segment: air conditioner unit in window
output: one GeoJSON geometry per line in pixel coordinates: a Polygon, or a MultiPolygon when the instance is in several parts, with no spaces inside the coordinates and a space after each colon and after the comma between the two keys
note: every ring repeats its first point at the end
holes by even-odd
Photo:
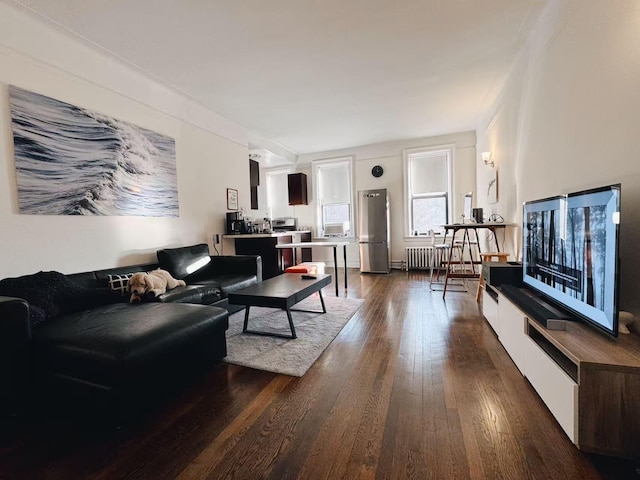
{"type": "Polygon", "coordinates": [[[325,236],[330,237],[344,236],[344,226],[341,224],[335,224],[331,225],[325,225],[324,234],[325,236]]]}

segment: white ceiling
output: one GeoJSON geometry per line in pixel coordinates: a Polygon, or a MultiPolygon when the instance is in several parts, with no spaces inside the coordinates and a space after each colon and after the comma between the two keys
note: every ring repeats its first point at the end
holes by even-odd
{"type": "Polygon", "coordinates": [[[108,51],[189,96],[218,113],[296,153],[323,151],[377,142],[430,136],[474,129],[483,112],[496,96],[518,51],[547,0],[326,0],[314,2],[299,0],[99,0],[15,0],[25,10],[44,17],[108,51]]]}

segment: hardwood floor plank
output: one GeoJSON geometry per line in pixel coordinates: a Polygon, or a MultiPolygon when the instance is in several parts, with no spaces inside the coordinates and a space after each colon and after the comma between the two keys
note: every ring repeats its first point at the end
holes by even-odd
{"type": "Polygon", "coordinates": [[[291,377],[277,376],[250,403],[242,412],[229,423],[219,435],[202,450],[176,478],[180,480],[185,480],[193,478],[206,478],[215,468],[217,464],[236,443],[243,434],[265,410],[278,395],[291,381],[291,377]]]}
{"type": "Polygon", "coordinates": [[[338,336],[333,342],[331,352],[325,352],[306,377],[312,383],[318,382],[316,376],[323,379],[324,390],[315,407],[302,421],[298,430],[289,441],[294,447],[289,455],[278,458],[271,471],[269,478],[277,479],[282,478],[293,478],[302,475],[303,466],[327,420],[336,410],[335,406],[339,399],[342,390],[346,388],[352,380],[354,372],[360,362],[359,357],[366,344],[369,337],[374,335],[374,329],[365,329],[359,324],[370,315],[378,315],[379,306],[374,301],[367,306],[363,306],[350,323],[338,336]],[[329,377],[324,374],[328,368],[335,369],[335,374],[329,377]]]}
{"type": "MultiPolygon", "coordinates": [[[[377,333],[368,338],[371,346],[367,349],[370,353],[363,359],[363,363],[368,366],[367,371],[358,375],[365,375],[370,379],[367,390],[360,391],[361,399],[361,415],[355,415],[349,427],[352,431],[348,442],[342,441],[344,448],[339,456],[335,458],[328,478],[342,478],[347,479],[354,478],[359,475],[370,476],[374,473],[378,460],[385,417],[391,393],[396,367],[396,359],[393,354],[397,346],[381,340],[382,336],[377,333]],[[360,467],[366,467],[362,471],[360,467]]],[[[384,324],[388,332],[388,324],[399,330],[402,326],[392,322],[395,317],[395,312],[382,311],[378,318],[380,323],[384,324]]],[[[390,295],[396,295],[395,289],[390,291],[390,295]]],[[[393,334],[391,338],[400,338],[393,334]]]]}
{"type": "Polygon", "coordinates": [[[360,412],[366,411],[366,406],[372,388],[375,383],[379,366],[389,361],[375,348],[380,345],[376,339],[378,326],[382,326],[386,322],[385,313],[379,310],[379,305],[375,303],[372,307],[378,320],[370,329],[370,334],[366,338],[360,351],[357,366],[349,372],[349,379],[344,389],[333,408],[331,417],[327,419],[320,430],[298,478],[340,478],[348,461],[350,451],[355,441],[360,421],[360,412]],[[335,450],[336,442],[342,446],[339,450],[335,450]],[[331,457],[331,461],[326,460],[331,457]]]}
{"type": "MultiPolygon", "coordinates": [[[[158,423],[163,426],[148,441],[138,443],[128,451],[126,457],[120,458],[95,478],[102,480],[108,480],[112,478],[132,479],[137,478],[175,478],[191,463],[199,452],[222,432],[228,423],[244,413],[247,405],[274,381],[275,374],[263,375],[263,373],[224,364],[221,368],[231,373],[236,380],[227,391],[215,396],[205,395],[184,414],[176,418],[166,417],[158,423]],[[238,399],[237,404],[229,399],[238,399]]],[[[219,386],[214,383],[208,386],[215,389],[219,386]]]]}

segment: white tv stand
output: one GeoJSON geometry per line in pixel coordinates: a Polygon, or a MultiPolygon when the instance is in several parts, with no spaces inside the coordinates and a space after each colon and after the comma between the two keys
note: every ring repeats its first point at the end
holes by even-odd
{"type": "Polygon", "coordinates": [[[548,330],[535,321],[522,305],[517,305],[502,294],[498,288],[487,285],[483,295],[483,313],[509,355],[522,375],[526,377],[570,439],[579,449],[590,452],[636,459],[640,457],[640,416],[637,411],[640,404],[640,339],[635,335],[624,335],[616,339],[611,339],[583,323],[567,321],[564,330],[548,330]]]}

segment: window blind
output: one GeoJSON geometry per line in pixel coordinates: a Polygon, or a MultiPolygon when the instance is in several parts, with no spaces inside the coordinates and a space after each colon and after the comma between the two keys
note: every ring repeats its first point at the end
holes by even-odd
{"type": "Polygon", "coordinates": [[[448,175],[447,154],[439,152],[435,154],[422,154],[410,156],[409,162],[410,187],[412,196],[440,192],[447,192],[448,188],[448,175]]]}

